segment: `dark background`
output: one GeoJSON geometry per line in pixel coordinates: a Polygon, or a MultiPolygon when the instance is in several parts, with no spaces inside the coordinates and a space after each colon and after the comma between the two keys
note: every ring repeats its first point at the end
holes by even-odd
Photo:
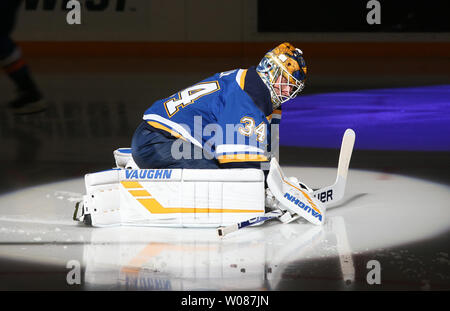
{"type": "Polygon", "coordinates": [[[450,20],[448,14],[450,10],[450,2],[443,0],[417,1],[403,0],[379,0],[381,11],[381,25],[369,25],[366,20],[367,13],[374,7],[366,8],[368,1],[362,0],[330,1],[319,0],[315,1],[291,1],[281,4],[268,0],[259,0],[258,5],[258,31],[263,32],[445,32],[450,31],[450,20]],[[354,14],[359,11],[362,14],[354,14]]]}

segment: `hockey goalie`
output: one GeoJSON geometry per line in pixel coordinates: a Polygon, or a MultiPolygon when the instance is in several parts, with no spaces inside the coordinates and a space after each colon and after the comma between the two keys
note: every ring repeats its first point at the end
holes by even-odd
{"type": "Polygon", "coordinates": [[[144,112],[143,120],[134,133],[130,148],[121,148],[114,151],[116,168],[109,170],[85,175],[86,194],[76,206],[74,219],[97,227],[123,225],[144,226],[219,227],[219,234],[223,235],[232,230],[276,218],[286,223],[301,217],[316,225],[322,225],[325,220],[326,205],[342,198],[354,137],[353,130],[347,130],[342,144],[337,180],[334,185],[314,191],[293,177],[285,177],[278,163],[278,126],[281,115],[281,105],[299,94],[303,89],[307,71],[302,51],[287,43],[283,43],[266,53],[258,66],[218,73],[167,98],[156,101],[144,112]]]}

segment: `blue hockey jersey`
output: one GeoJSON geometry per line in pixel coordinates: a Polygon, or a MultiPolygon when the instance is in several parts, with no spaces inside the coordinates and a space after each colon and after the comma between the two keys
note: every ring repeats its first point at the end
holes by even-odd
{"type": "Polygon", "coordinates": [[[143,118],[152,127],[169,132],[174,136],[188,141],[214,155],[220,163],[264,161],[268,161],[268,151],[270,151],[271,133],[270,129],[272,124],[280,122],[281,110],[272,111],[271,103],[263,107],[257,105],[254,100],[245,89],[247,69],[237,69],[216,74],[167,98],[156,101],[152,106],[145,111],[143,118]]]}

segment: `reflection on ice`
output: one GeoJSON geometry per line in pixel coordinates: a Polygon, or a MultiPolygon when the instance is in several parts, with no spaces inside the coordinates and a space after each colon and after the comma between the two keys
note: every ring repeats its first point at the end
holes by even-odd
{"type": "Polygon", "coordinates": [[[336,257],[345,261],[341,266],[346,277],[351,279],[351,252],[346,235],[344,220],[340,217],[330,217],[324,227],[316,226],[306,223],[299,223],[284,225],[276,221],[269,222],[263,226],[251,228],[234,233],[224,239],[219,239],[214,229],[133,228],[108,228],[93,230],[90,243],[85,245],[83,258],[85,269],[84,281],[87,289],[177,290],[253,290],[276,289],[285,268],[289,263],[305,260],[319,256],[336,257]],[[325,240],[334,240],[336,245],[321,242],[325,240]],[[330,239],[330,234],[336,238],[330,239]]]}

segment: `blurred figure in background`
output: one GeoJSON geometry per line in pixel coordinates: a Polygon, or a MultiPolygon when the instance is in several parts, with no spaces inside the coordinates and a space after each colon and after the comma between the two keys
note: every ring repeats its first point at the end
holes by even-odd
{"type": "Polygon", "coordinates": [[[28,114],[40,112],[46,110],[47,106],[40,91],[34,81],[31,75],[30,70],[23,58],[21,50],[11,38],[10,35],[14,27],[17,12],[23,0],[0,0],[0,64],[6,73],[15,84],[18,94],[17,98],[9,103],[8,106],[15,114],[28,114]]]}

